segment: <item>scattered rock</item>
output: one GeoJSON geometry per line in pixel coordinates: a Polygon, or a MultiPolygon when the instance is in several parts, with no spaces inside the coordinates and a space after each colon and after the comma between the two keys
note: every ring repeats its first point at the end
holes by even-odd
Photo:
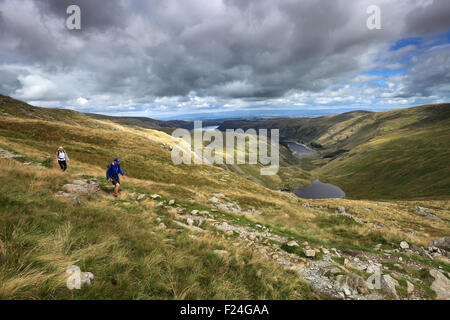
{"type": "Polygon", "coordinates": [[[371,229],[372,227],[372,229],[383,228],[385,227],[385,225],[379,222],[375,222],[377,221],[373,222],[372,223],[371,229]]]}
{"type": "Polygon", "coordinates": [[[153,194],[152,193],[151,198],[155,200],[156,199],[161,198],[161,196],[157,194],[153,194]]]}
{"type": "Polygon", "coordinates": [[[311,249],[304,249],[303,251],[306,257],[311,258],[315,257],[316,251],[311,249]]]}
{"type": "Polygon", "coordinates": [[[237,203],[233,202],[221,202],[217,196],[222,194],[215,194],[215,196],[211,197],[208,202],[212,202],[215,206],[219,210],[231,213],[238,214],[262,215],[260,211],[256,210],[253,208],[250,210],[242,210],[240,206],[237,203]]]}
{"type": "Polygon", "coordinates": [[[365,270],[365,272],[369,274],[380,273],[380,267],[373,264],[369,264],[365,270]]]}
{"type": "Polygon", "coordinates": [[[18,158],[25,158],[25,156],[20,154],[14,154],[4,149],[0,148],[0,158],[8,159],[9,160],[14,160],[18,158]]]}
{"type": "Polygon", "coordinates": [[[199,212],[199,210],[192,210],[191,213],[193,215],[197,215],[199,212]]]}
{"type": "Polygon", "coordinates": [[[198,227],[185,224],[179,221],[175,220],[172,221],[176,224],[177,224],[177,225],[190,230],[192,231],[199,232],[203,232],[204,230],[198,227]]]}
{"type": "Polygon", "coordinates": [[[145,199],[146,195],[145,194],[141,194],[137,197],[137,201],[141,201],[141,200],[145,199]]]}
{"type": "Polygon", "coordinates": [[[438,217],[430,213],[430,209],[418,206],[419,205],[415,205],[414,208],[414,213],[418,215],[422,216],[429,219],[442,222],[442,220],[438,217]]]}
{"type": "Polygon", "coordinates": [[[363,224],[363,222],[357,219],[352,215],[348,213],[346,213],[346,211],[345,207],[341,206],[340,206],[335,210],[335,214],[337,215],[346,217],[351,219],[360,224],[363,224]]]}
{"type": "Polygon", "coordinates": [[[407,280],[406,279],[407,286],[407,290],[408,294],[410,294],[414,291],[414,287],[415,288],[413,284],[407,280]]]}
{"type": "Polygon", "coordinates": [[[174,205],[175,203],[175,199],[174,201],[173,199],[169,201],[168,204],[169,205],[174,205]]]}
{"type": "Polygon", "coordinates": [[[161,222],[158,226],[160,229],[166,229],[167,228],[165,224],[161,222]]]}
{"type": "Polygon", "coordinates": [[[214,203],[219,203],[220,202],[218,198],[214,196],[212,197],[207,201],[214,203]]]}
{"type": "Polygon", "coordinates": [[[219,250],[217,249],[212,252],[215,254],[221,256],[225,256],[229,254],[229,252],[225,250],[219,250]]]}
{"type": "Polygon", "coordinates": [[[78,266],[74,265],[70,265],[66,270],[66,274],[69,276],[66,282],[68,289],[72,290],[76,289],[80,290],[83,285],[90,285],[94,278],[94,275],[90,272],[81,272],[81,270],[78,266]]]}
{"type": "Polygon", "coordinates": [[[434,279],[430,287],[432,290],[436,292],[437,296],[438,299],[445,300],[450,300],[450,281],[441,271],[433,269],[432,268],[429,272],[430,276],[434,279]]]}
{"type": "Polygon", "coordinates": [[[392,298],[397,299],[398,299],[396,288],[399,284],[398,281],[393,278],[389,275],[383,275],[381,278],[381,290],[387,295],[392,298]]]}
{"type": "Polygon", "coordinates": [[[61,191],[60,191],[55,194],[55,197],[60,198],[64,200],[68,201],[76,205],[80,205],[80,202],[76,195],[68,193],[61,191]]]}
{"type": "Polygon", "coordinates": [[[409,249],[409,244],[405,241],[401,241],[400,244],[400,248],[405,249],[409,249]]]}
{"type": "Polygon", "coordinates": [[[431,247],[437,247],[446,250],[450,250],[450,237],[444,237],[442,238],[436,239],[431,241],[428,246],[431,247]]]}
{"type": "Polygon", "coordinates": [[[88,181],[82,180],[74,180],[72,184],[67,184],[63,186],[62,187],[63,190],[71,194],[90,195],[103,193],[99,186],[99,182],[97,180],[93,179],[88,181]]]}
{"type": "Polygon", "coordinates": [[[292,247],[296,246],[297,247],[300,245],[294,240],[292,240],[288,242],[287,245],[287,246],[292,247]]]}
{"type": "Polygon", "coordinates": [[[352,294],[356,294],[358,293],[364,295],[368,294],[368,288],[366,282],[361,276],[354,274],[348,274],[346,275],[339,275],[336,277],[337,287],[338,285],[338,290],[343,291],[347,296],[352,294]],[[347,292],[351,290],[350,294],[347,292]],[[347,289],[348,291],[345,290],[347,289]]]}
{"type": "Polygon", "coordinates": [[[340,206],[336,208],[335,213],[338,214],[345,214],[346,212],[346,211],[345,207],[341,206],[340,206]]]}

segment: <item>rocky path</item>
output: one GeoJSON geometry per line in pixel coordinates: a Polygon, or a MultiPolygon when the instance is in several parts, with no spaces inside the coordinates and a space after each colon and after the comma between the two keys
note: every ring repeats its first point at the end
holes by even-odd
{"type": "Polygon", "coordinates": [[[25,164],[23,165],[28,165],[33,167],[37,169],[47,169],[47,168],[39,163],[31,162],[25,162],[24,159],[26,159],[26,156],[21,154],[16,154],[2,148],[0,148],[0,158],[19,162],[25,164]]]}
{"type": "MultiPolygon", "coordinates": [[[[195,234],[206,232],[219,232],[230,241],[230,246],[249,248],[264,258],[272,260],[283,268],[296,273],[319,294],[324,297],[354,300],[381,299],[420,299],[429,298],[426,294],[427,289],[434,290],[437,299],[450,299],[450,275],[444,271],[418,263],[414,256],[431,260],[440,257],[449,257],[450,237],[435,240],[427,247],[418,247],[402,242],[397,250],[381,250],[381,245],[376,246],[373,251],[359,251],[329,247],[313,243],[303,242],[280,235],[269,227],[258,224],[253,225],[249,223],[245,225],[231,223],[220,211],[240,215],[257,215],[262,214],[254,209],[243,209],[235,203],[225,201],[225,196],[221,194],[213,194],[209,201],[213,205],[210,210],[193,210],[189,211],[175,200],[164,200],[157,194],[150,195],[133,193],[127,194],[128,205],[147,198],[156,202],[155,206],[164,209],[172,221],[167,227],[159,218],[155,219],[160,229],[175,228],[185,228],[195,239],[195,234]]],[[[55,196],[80,204],[77,197],[101,194],[108,194],[100,189],[98,180],[92,179],[78,179],[66,185],[55,196]]],[[[345,215],[345,208],[339,208],[335,214],[345,215]]],[[[224,250],[217,250],[216,254],[229,254],[224,250]]]]}

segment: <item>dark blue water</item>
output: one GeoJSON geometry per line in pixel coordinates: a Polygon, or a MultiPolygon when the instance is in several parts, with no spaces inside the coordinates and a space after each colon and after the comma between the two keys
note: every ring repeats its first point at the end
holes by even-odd
{"type": "Polygon", "coordinates": [[[288,147],[295,155],[300,156],[302,156],[311,154],[315,153],[313,151],[309,149],[305,146],[297,143],[291,142],[288,143],[288,147]]]}
{"type": "Polygon", "coordinates": [[[314,180],[312,184],[299,189],[292,191],[295,195],[301,198],[308,199],[330,199],[345,198],[345,192],[337,186],[331,184],[323,183],[318,180],[314,180]]]}
{"type": "MultiPolygon", "coordinates": [[[[328,199],[345,198],[345,192],[337,186],[331,184],[323,183],[317,179],[309,185],[295,190],[292,192],[297,196],[304,199],[328,199]]],[[[315,153],[310,149],[303,145],[289,141],[288,146],[292,153],[299,157],[315,153]]]]}

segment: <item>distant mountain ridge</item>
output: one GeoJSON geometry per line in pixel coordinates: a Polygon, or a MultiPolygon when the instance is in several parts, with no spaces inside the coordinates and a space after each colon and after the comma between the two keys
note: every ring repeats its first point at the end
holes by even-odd
{"type": "Polygon", "coordinates": [[[87,113],[82,113],[73,110],[53,108],[47,108],[32,106],[26,103],[4,95],[0,95],[0,115],[13,116],[23,118],[34,118],[39,120],[56,121],[71,121],[82,124],[89,125],[90,119],[103,120],[108,120],[120,124],[131,126],[137,126],[150,129],[172,128],[178,128],[193,129],[193,123],[188,121],[178,120],[168,121],[156,120],[151,118],[141,117],[118,117],[99,114],[87,113]]]}

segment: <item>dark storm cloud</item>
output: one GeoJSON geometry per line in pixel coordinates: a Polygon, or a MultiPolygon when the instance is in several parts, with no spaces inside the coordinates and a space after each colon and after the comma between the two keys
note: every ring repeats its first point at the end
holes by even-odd
{"type": "Polygon", "coordinates": [[[46,14],[51,13],[60,18],[64,24],[66,19],[61,19],[66,16],[66,9],[71,5],[78,5],[83,11],[82,20],[83,28],[90,29],[96,29],[100,31],[103,31],[110,28],[120,28],[126,25],[125,24],[127,19],[127,8],[122,5],[124,1],[114,0],[101,1],[97,0],[35,0],[45,15],[46,14]]]}
{"type": "Polygon", "coordinates": [[[450,30],[450,1],[446,0],[435,0],[437,1],[425,2],[428,6],[422,7],[418,7],[411,11],[406,17],[406,29],[413,35],[426,35],[443,32],[444,31],[450,30]]]}
{"type": "MultiPolygon", "coordinates": [[[[105,1],[83,0],[0,0],[0,62],[1,92],[25,99],[43,101],[54,101],[65,95],[60,104],[77,105],[77,97],[81,97],[78,107],[107,108],[114,106],[121,111],[134,104],[135,111],[168,107],[182,112],[183,108],[201,108],[209,104],[211,108],[226,104],[228,100],[238,100],[244,103],[256,103],[272,99],[291,99],[285,96],[296,95],[298,99],[305,99],[303,93],[325,99],[336,83],[346,84],[373,68],[378,67],[384,59],[393,65],[399,61],[398,52],[387,52],[391,43],[405,37],[441,33],[450,29],[448,20],[449,1],[412,0],[400,2],[381,0],[362,0],[357,2],[320,0],[286,1],[260,0],[210,0],[157,0],[149,1],[117,0],[105,1]],[[65,28],[66,8],[73,4],[80,5],[82,16],[82,31],[70,31],[65,28]],[[382,11],[383,30],[368,30],[366,26],[367,6],[378,3],[382,11]]],[[[398,92],[388,92],[393,97],[411,97],[417,94],[430,96],[445,89],[437,82],[445,80],[445,68],[437,69],[429,65],[427,70],[421,70],[420,61],[409,64],[405,75],[397,78],[398,92]]],[[[433,58],[445,62],[448,48],[424,54],[424,59],[433,58]]]]}

